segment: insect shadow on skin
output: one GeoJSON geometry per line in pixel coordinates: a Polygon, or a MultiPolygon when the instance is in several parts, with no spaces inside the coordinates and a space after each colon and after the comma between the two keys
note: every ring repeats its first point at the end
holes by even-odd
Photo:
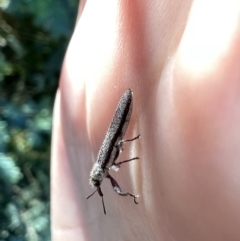
{"type": "Polygon", "coordinates": [[[116,193],[122,196],[130,196],[134,198],[135,204],[138,204],[136,200],[138,196],[134,194],[127,192],[123,192],[117,182],[114,178],[110,176],[109,171],[111,169],[117,171],[122,164],[141,158],[136,157],[120,162],[116,162],[119,155],[123,150],[122,146],[124,143],[133,141],[141,137],[139,135],[131,139],[124,140],[123,138],[126,132],[131,117],[133,102],[133,94],[131,88],[125,91],[120,100],[117,107],[111,123],[107,131],[103,142],[101,147],[99,151],[97,160],[94,164],[90,173],[90,178],[89,182],[91,186],[97,188],[93,193],[86,197],[87,200],[97,192],[102,198],[102,202],[104,213],[106,215],[106,211],[103,198],[103,194],[100,187],[102,182],[104,178],[110,179],[111,184],[113,188],[116,193]]]}

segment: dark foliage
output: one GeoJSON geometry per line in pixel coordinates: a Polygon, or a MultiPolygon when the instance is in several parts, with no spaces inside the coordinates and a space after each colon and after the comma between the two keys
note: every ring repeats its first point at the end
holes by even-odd
{"type": "Polygon", "coordinates": [[[39,1],[31,0],[2,0],[0,4],[0,13],[1,17],[0,24],[0,240],[13,241],[46,241],[50,240],[50,206],[49,202],[50,196],[50,179],[49,175],[52,110],[63,57],[75,23],[78,0],[43,0],[39,1]]]}

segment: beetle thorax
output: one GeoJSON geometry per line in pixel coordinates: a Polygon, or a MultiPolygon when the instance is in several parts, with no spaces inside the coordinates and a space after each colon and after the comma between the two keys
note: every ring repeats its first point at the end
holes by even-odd
{"type": "Polygon", "coordinates": [[[104,168],[103,168],[97,163],[96,162],[93,166],[93,167],[90,173],[90,185],[93,187],[97,187],[101,185],[101,183],[105,177],[106,177],[108,173],[108,169],[104,168]]]}

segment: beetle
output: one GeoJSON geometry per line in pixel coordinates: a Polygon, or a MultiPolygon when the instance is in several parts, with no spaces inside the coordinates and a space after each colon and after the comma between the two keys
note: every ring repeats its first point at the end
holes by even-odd
{"type": "Polygon", "coordinates": [[[134,203],[138,204],[136,200],[138,196],[134,194],[127,192],[123,192],[120,187],[116,180],[108,173],[110,169],[117,171],[123,163],[129,162],[133,160],[140,159],[139,157],[135,157],[121,162],[116,162],[119,155],[123,150],[122,146],[124,143],[133,141],[141,137],[139,135],[131,139],[125,140],[123,138],[125,134],[130,121],[132,111],[133,101],[133,93],[131,89],[125,91],[120,100],[117,107],[111,123],[106,133],[105,137],[98,154],[97,160],[94,164],[91,170],[89,184],[90,182],[91,187],[96,188],[96,189],[93,193],[86,197],[87,200],[97,192],[102,199],[102,202],[104,214],[106,214],[105,203],[104,205],[103,194],[101,190],[101,184],[105,177],[109,179],[113,188],[116,193],[122,196],[130,196],[134,198],[134,203]]]}

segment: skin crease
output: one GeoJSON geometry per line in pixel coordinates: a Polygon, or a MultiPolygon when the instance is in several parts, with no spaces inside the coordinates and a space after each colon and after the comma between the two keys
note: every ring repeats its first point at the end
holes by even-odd
{"type": "Polygon", "coordinates": [[[207,241],[217,240],[240,241],[240,235],[240,56],[240,2],[233,0],[208,0],[184,1],[180,0],[146,1],[89,0],[81,3],[76,27],[65,58],[54,110],[51,168],[51,207],[52,237],[53,241],[66,240],[77,241],[94,240],[120,240],[207,241]],[[89,174],[120,97],[128,87],[133,90],[134,97],[132,117],[125,138],[131,138],[141,133],[141,139],[124,145],[124,150],[119,157],[119,161],[138,156],[142,158],[121,166],[119,172],[110,171],[123,190],[139,194],[139,204],[135,205],[132,198],[119,196],[113,191],[109,180],[104,180],[102,186],[107,214],[103,213],[101,199],[97,193],[88,200],[84,199],[93,191],[88,184],[89,174]]]}

